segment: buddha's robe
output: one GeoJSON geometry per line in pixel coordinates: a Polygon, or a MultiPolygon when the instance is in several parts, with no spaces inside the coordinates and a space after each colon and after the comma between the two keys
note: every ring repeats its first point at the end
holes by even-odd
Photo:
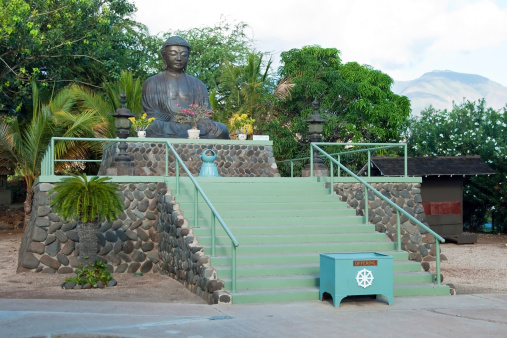
{"type": "MultiPolygon", "coordinates": [[[[147,137],[162,138],[188,138],[187,130],[192,127],[188,124],[178,123],[174,121],[175,116],[181,113],[181,109],[186,108],[191,104],[195,104],[209,108],[210,106],[207,90],[203,82],[198,79],[183,72],[179,74],[174,74],[168,71],[164,71],[147,79],[143,85],[142,94],[142,101],[143,109],[148,118],[154,117],[155,119],[146,131],[147,137]]],[[[200,129],[200,138],[211,139],[229,139],[229,133],[227,128],[224,124],[212,121],[211,119],[204,119],[197,122],[197,128],[200,129]]]]}

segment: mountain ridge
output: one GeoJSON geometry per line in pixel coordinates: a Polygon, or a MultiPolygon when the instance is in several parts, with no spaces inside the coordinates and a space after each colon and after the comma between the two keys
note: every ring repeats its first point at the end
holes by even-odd
{"type": "Polygon", "coordinates": [[[420,115],[421,111],[431,105],[437,109],[452,109],[453,105],[453,101],[458,104],[465,100],[475,101],[484,98],[487,106],[497,110],[506,106],[507,102],[507,87],[500,84],[480,75],[456,72],[448,70],[436,70],[426,73],[417,79],[406,81],[395,81],[391,89],[395,94],[407,96],[411,102],[412,112],[413,115],[420,115]]]}

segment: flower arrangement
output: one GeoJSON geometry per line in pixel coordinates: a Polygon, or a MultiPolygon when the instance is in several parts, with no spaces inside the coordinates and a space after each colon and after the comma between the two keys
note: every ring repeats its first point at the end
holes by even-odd
{"type": "Polygon", "coordinates": [[[232,117],[229,119],[229,123],[232,129],[237,131],[237,133],[244,133],[248,135],[254,134],[253,133],[253,124],[255,123],[255,119],[248,117],[248,115],[247,114],[243,114],[233,113],[232,117]]]}
{"type": "Polygon", "coordinates": [[[154,117],[147,119],[147,114],[143,113],[141,117],[142,118],[137,119],[134,117],[129,118],[129,119],[132,123],[132,127],[136,132],[138,131],[142,131],[146,130],[151,123],[156,119],[154,117]]]}
{"type": "Polygon", "coordinates": [[[198,121],[210,117],[212,113],[207,107],[200,106],[196,104],[190,104],[187,109],[181,108],[179,104],[176,104],[180,110],[180,114],[175,115],[175,121],[179,123],[187,123],[192,125],[192,129],[197,129],[196,125],[198,121]]]}

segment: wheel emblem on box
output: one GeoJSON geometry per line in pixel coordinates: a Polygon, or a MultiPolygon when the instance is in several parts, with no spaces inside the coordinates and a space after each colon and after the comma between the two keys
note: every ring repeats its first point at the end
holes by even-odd
{"type": "Polygon", "coordinates": [[[356,280],[359,286],[366,288],[372,285],[372,282],[374,278],[371,271],[364,269],[357,273],[356,280]]]}

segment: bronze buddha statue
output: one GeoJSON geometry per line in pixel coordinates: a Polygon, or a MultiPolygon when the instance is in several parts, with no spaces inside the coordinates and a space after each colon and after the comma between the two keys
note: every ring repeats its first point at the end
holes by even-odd
{"type": "MultiPolygon", "coordinates": [[[[155,119],[146,131],[147,137],[162,138],[187,138],[187,130],[191,128],[190,124],[177,123],[174,116],[181,114],[181,110],[187,108],[192,104],[201,106],[210,109],[210,103],[207,89],[203,82],[185,72],[191,48],[186,40],[178,36],[173,36],[166,40],[161,50],[165,71],[149,78],[144,82],[142,92],[142,100],[143,110],[149,118],[154,117],[155,119]]],[[[227,128],[224,124],[212,121],[209,117],[197,122],[197,127],[200,131],[199,137],[206,139],[229,139],[229,133],[227,128]]]]}

